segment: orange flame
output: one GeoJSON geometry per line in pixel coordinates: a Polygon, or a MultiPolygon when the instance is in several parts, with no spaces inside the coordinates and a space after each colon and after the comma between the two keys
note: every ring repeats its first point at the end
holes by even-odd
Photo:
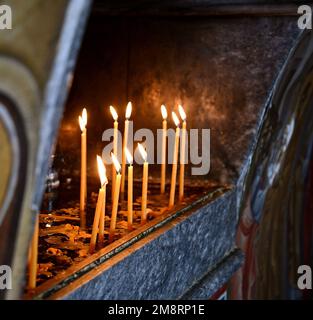
{"type": "Polygon", "coordinates": [[[164,120],[167,119],[167,110],[165,106],[166,105],[161,105],[161,110],[162,116],[164,120]]]}
{"type": "Polygon", "coordinates": [[[79,124],[81,131],[84,131],[87,124],[87,111],[85,107],[82,112],[82,116],[79,116],[79,124]]]}
{"type": "Polygon", "coordinates": [[[126,109],[125,118],[128,120],[130,118],[132,111],[132,103],[130,102],[128,102],[126,109]]]}
{"type": "Polygon", "coordinates": [[[121,169],[121,166],[116,156],[111,152],[111,155],[112,161],[117,172],[119,173],[121,169]]]}
{"type": "Polygon", "coordinates": [[[174,122],[176,126],[179,126],[180,122],[175,112],[172,112],[172,117],[174,122]]]}
{"type": "Polygon", "coordinates": [[[131,153],[130,152],[126,146],[125,148],[125,152],[127,160],[127,161],[131,166],[133,162],[133,157],[131,153]]]}
{"type": "Polygon", "coordinates": [[[183,105],[179,105],[178,108],[180,116],[184,122],[186,119],[186,114],[183,107],[181,106],[183,105]]]}
{"type": "Polygon", "coordinates": [[[114,107],[112,106],[110,106],[110,111],[115,122],[116,120],[117,122],[118,116],[118,115],[114,107]]]}
{"type": "Polygon", "coordinates": [[[101,186],[103,186],[108,183],[108,180],[106,174],[106,169],[103,163],[102,159],[98,154],[97,157],[97,161],[98,171],[101,183],[101,186]]]}

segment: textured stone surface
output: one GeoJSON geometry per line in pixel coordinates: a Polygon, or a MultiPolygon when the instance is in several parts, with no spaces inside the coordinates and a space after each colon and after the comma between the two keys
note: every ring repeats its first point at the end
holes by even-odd
{"type": "MultiPolygon", "coordinates": [[[[177,299],[208,272],[212,268],[218,264],[233,248],[237,217],[233,209],[235,204],[235,192],[231,191],[213,202],[181,217],[170,223],[104,263],[91,272],[56,294],[51,298],[76,299],[177,299]]],[[[223,285],[226,275],[220,275],[215,278],[215,286],[223,285]]]]}
{"type": "Polygon", "coordinates": [[[243,261],[244,257],[242,253],[239,249],[236,249],[231,252],[221,261],[216,265],[214,269],[210,270],[201,280],[194,284],[190,290],[181,297],[182,300],[189,299],[193,300],[198,299],[208,299],[221,288],[221,285],[227,283],[231,277],[241,265],[243,261]]]}

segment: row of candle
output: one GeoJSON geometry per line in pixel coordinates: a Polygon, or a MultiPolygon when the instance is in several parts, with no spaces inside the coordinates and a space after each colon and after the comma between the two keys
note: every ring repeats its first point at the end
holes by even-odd
{"type": "MultiPolygon", "coordinates": [[[[127,195],[128,227],[131,231],[133,220],[133,156],[127,148],[128,142],[128,137],[129,121],[132,111],[132,105],[130,101],[126,106],[122,159],[122,167],[117,159],[118,139],[118,115],[114,107],[110,106],[110,111],[114,120],[113,147],[113,151],[111,157],[113,163],[112,170],[112,211],[109,236],[110,243],[113,240],[115,231],[120,191],[124,194],[125,188],[126,162],[129,164],[128,169],[128,186],[127,195]]],[[[179,105],[178,110],[183,122],[182,127],[182,132],[180,132],[180,122],[175,112],[171,112],[176,127],[171,182],[169,201],[169,208],[174,207],[177,174],[180,133],[182,133],[181,143],[180,164],[179,193],[179,200],[182,200],[184,196],[184,173],[186,134],[186,115],[183,107],[179,105]]],[[[101,185],[98,196],[92,231],[90,246],[90,253],[95,250],[98,232],[99,234],[98,240],[101,247],[103,245],[104,237],[104,226],[106,195],[106,185],[108,182],[105,167],[100,156],[97,156],[97,162],[101,185]]],[[[80,199],[81,227],[85,228],[86,188],[86,158],[87,150],[86,143],[87,131],[86,127],[87,123],[87,112],[85,108],[79,118],[79,122],[81,130],[81,180],[80,199]]],[[[138,144],[138,149],[144,160],[143,167],[142,192],[141,213],[141,223],[144,224],[147,220],[148,169],[147,152],[141,144],[138,144]]],[[[165,194],[166,166],[167,128],[167,112],[166,107],[162,104],[161,113],[163,118],[162,129],[162,148],[161,177],[160,190],[161,194],[165,194]]]]}
{"type": "MultiPolygon", "coordinates": [[[[132,104],[129,102],[126,108],[123,145],[122,168],[117,158],[118,140],[118,116],[116,111],[111,105],[110,109],[114,122],[113,149],[111,156],[113,164],[112,169],[112,211],[109,235],[109,241],[113,241],[116,225],[120,190],[125,192],[126,159],[129,165],[128,168],[128,191],[127,189],[128,201],[127,207],[128,213],[128,227],[131,231],[133,222],[133,156],[127,148],[128,142],[129,119],[132,112],[132,104]]],[[[106,173],[106,169],[100,156],[97,156],[97,163],[101,184],[98,195],[90,243],[90,253],[94,252],[98,236],[99,247],[102,247],[104,242],[105,212],[106,202],[106,186],[108,182],[106,173]]],[[[81,116],[79,116],[79,124],[81,131],[81,170],[80,193],[80,223],[82,228],[85,228],[86,221],[85,214],[86,210],[87,186],[87,110],[84,108],[81,116]]],[[[170,192],[169,203],[169,209],[174,206],[177,172],[178,156],[180,133],[179,120],[175,112],[171,112],[176,128],[170,192]]],[[[184,196],[184,175],[186,132],[186,115],[183,107],[179,105],[178,110],[183,122],[182,127],[182,132],[180,160],[179,199],[181,201],[184,196]]],[[[161,111],[163,119],[162,127],[163,131],[162,135],[161,176],[160,190],[161,194],[165,194],[166,167],[167,127],[167,112],[166,107],[162,104],[161,111]]],[[[138,148],[144,160],[143,169],[142,197],[141,210],[141,223],[147,222],[147,203],[148,181],[148,169],[147,152],[141,144],[138,144],[138,148]]],[[[29,288],[33,290],[36,286],[37,260],[38,240],[38,220],[37,220],[30,253],[29,288]]]]}

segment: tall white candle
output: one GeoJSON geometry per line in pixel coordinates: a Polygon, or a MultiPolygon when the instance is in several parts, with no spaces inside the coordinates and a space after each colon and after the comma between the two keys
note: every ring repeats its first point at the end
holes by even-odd
{"type": "Polygon", "coordinates": [[[125,152],[128,164],[129,164],[128,169],[128,195],[127,199],[128,205],[128,229],[131,230],[132,230],[133,218],[133,158],[131,154],[127,148],[125,148],[125,152]]]}
{"type": "Polygon", "coordinates": [[[163,104],[161,107],[161,111],[163,119],[162,126],[162,153],[161,157],[162,161],[161,166],[161,179],[160,190],[161,194],[164,194],[165,192],[166,172],[166,148],[167,142],[166,144],[167,138],[166,140],[167,134],[167,111],[165,106],[163,104]]]}
{"type": "Polygon", "coordinates": [[[128,102],[126,109],[125,118],[125,125],[124,132],[123,145],[122,164],[122,175],[121,188],[121,192],[124,193],[125,187],[125,177],[126,159],[126,155],[125,151],[127,147],[128,143],[129,122],[129,119],[131,115],[132,110],[132,106],[131,102],[128,102]]]}
{"type": "Polygon", "coordinates": [[[39,219],[37,216],[33,236],[30,249],[30,256],[29,271],[29,275],[28,288],[32,290],[36,288],[37,271],[38,255],[38,247],[39,227],[39,219]]]}
{"type": "Polygon", "coordinates": [[[119,196],[120,191],[121,175],[120,171],[121,169],[120,163],[119,163],[117,158],[112,152],[111,155],[112,159],[114,166],[114,167],[117,173],[115,179],[116,179],[115,183],[114,198],[113,197],[112,212],[110,226],[109,236],[109,240],[111,243],[114,239],[117,217],[118,210],[119,196]]]}
{"type": "Polygon", "coordinates": [[[99,191],[95,214],[93,223],[92,232],[90,243],[90,253],[93,253],[95,249],[98,231],[99,229],[99,245],[102,246],[104,239],[104,222],[105,216],[106,190],[106,186],[108,182],[106,174],[106,170],[101,157],[97,155],[97,163],[99,175],[101,183],[101,187],[99,191]]]}
{"type": "Polygon", "coordinates": [[[147,202],[148,182],[148,170],[147,153],[143,146],[139,143],[138,144],[138,148],[144,160],[143,169],[143,173],[142,192],[142,204],[141,219],[141,223],[144,224],[147,220],[147,202]]]}
{"type": "Polygon", "coordinates": [[[183,122],[182,125],[182,133],[181,144],[180,163],[180,170],[179,189],[179,200],[182,201],[184,197],[184,183],[185,171],[186,147],[186,114],[182,106],[180,104],[179,107],[179,113],[181,118],[183,122]]]}
{"type": "MultiPolygon", "coordinates": [[[[115,157],[117,157],[118,145],[118,115],[114,107],[112,106],[110,106],[110,111],[114,120],[114,124],[113,141],[113,153],[115,157]]],[[[112,197],[112,204],[113,202],[115,189],[116,175],[116,171],[113,163],[112,166],[112,193],[111,191],[112,197]]]]}
{"type": "Polygon", "coordinates": [[[175,201],[175,191],[176,187],[177,169],[178,155],[179,147],[179,141],[180,131],[179,124],[179,120],[175,112],[172,112],[172,114],[173,120],[176,126],[176,130],[174,147],[173,160],[172,169],[171,184],[170,193],[169,204],[169,208],[173,208],[175,201]]]}
{"type": "Polygon", "coordinates": [[[86,220],[86,210],[87,188],[87,135],[87,130],[86,126],[87,124],[87,112],[85,108],[84,107],[82,114],[82,116],[79,116],[79,123],[81,131],[81,170],[80,193],[80,225],[83,230],[85,228],[86,220]]]}

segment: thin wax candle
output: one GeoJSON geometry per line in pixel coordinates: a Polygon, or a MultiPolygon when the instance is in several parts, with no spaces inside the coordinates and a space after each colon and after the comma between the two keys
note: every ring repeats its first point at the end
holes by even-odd
{"type": "MultiPolygon", "coordinates": [[[[118,142],[118,115],[114,107],[112,106],[110,106],[110,111],[112,115],[114,122],[113,141],[113,153],[116,158],[117,158],[118,142]]],[[[115,189],[116,175],[116,171],[113,163],[112,165],[112,204],[113,202],[115,189]]]]}
{"type": "Polygon", "coordinates": [[[86,127],[87,123],[87,112],[85,108],[84,107],[82,114],[82,116],[79,116],[79,123],[81,131],[81,170],[80,193],[80,225],[83,230],[85,228],[86,218],[86,210],[87,188],[87,135],[87,131],[86,127]]]}
{"type": "Polygon", "coordinates": [[[146,223],[147,219],[147,201],[148,181],[148,170],[147,153],[143,146],[139,143],[138,144],[138,148],[142,157],[144,161],[143,168],[143,172],[142,191],[142,203],[141,208],[142,206],[141,215],[141,222],[142,224],[146,223]]]}
{"type": "Polygon", "coordinates": [[[127,213],[128,219],[128,229],[131,230],[132,230],[133,218],[133,158],[131,154],[127,148],[125,148],[125,152],[128,164],[129,164],[128,169],[128,195],[127,199],[128,205],[127,204],[128,210],[128,215],[127,213]]]}
{"type": "Polygon", "coordinates": [[[164,194],[165,192],[166,171],[166,148],[167,142],[166,144],[167,130],[167,111],[165,106],[163,104],[161,107],[161,111],[163,119],[162,126],[162,151],[161,174],[161,181],[160,190],[161,194],[164,194]]]}
{"type": "Polygon", "coordinates": [[[175,198],[176,181],[177,175],[177,164],[178,160],[179,142],[180,131],[179,124],[179,120],[175,112],[172,112],[172,114],[173,120],[176,126],[175,142],[174,145],[173,156],[172,173],[171,182],[170,195],[169,204],[169,208],[171,208],[174,206],[175,198]]]}
{"type": "Polygon", "coordinates": [[[183,121],[182,126],[181,148],[180,159],[180,169],[179,188],[179,201],[182,201],[184,197],[184,186],[185,170],[186,150],[186,132],[187,134],[186,127],[186,114],[182,106],[180,104],[179,107],[179,113],[182,120],[183,121]]]}
{"type": "Polygon", "coordinates": [[[121,188],[121,192],[124,193],[125,187],[125,181],[126,161],[126,149],[128,145],[128,141],[129,123],[129,119],[131,115],[132,109],[132,103],[130,102],[129,101],[126,108],[125,119],[124,136],[123,141],[123,145],[122,164],[122,175],[121,188]]]}
{"type": "Polygon", "coordinates": [[[38,246],[39,226],[39,220],[37,216],[36,220],[34,232],[31,244],[30,251],[29,273],[29,275],[28,287],[32,290],[36,288],[37,271],[38,253],[38,246]]]}
{"type": "Polygon", "coordinates": [[[109,241],[111,242],[114,240],[116,225],[117,216],[119,199],[120,188],[121,180],[121,172],[120,174],[121,167],[119,162],[115,155],[111,152],[111,156],[117,175],[116,173],[115,182],[115,186],[113,202],[112,207],[112,212],[110,225],[109,236],[109,241]]]}
{"type": "Polygon", "coordinates": [[[108,182],[106,174],[106,170],[101,157],[97,155],[97,165],[101,183],[101,187],[99,191],[95,214],[93,223],[91,239],[90,244],[90,253],[93,253],[95,249],[98,231],[99,229],[99,246],[102,247],[104,240],[104,229],[105,215],[106,193],[106,186],[108,182]]]}

